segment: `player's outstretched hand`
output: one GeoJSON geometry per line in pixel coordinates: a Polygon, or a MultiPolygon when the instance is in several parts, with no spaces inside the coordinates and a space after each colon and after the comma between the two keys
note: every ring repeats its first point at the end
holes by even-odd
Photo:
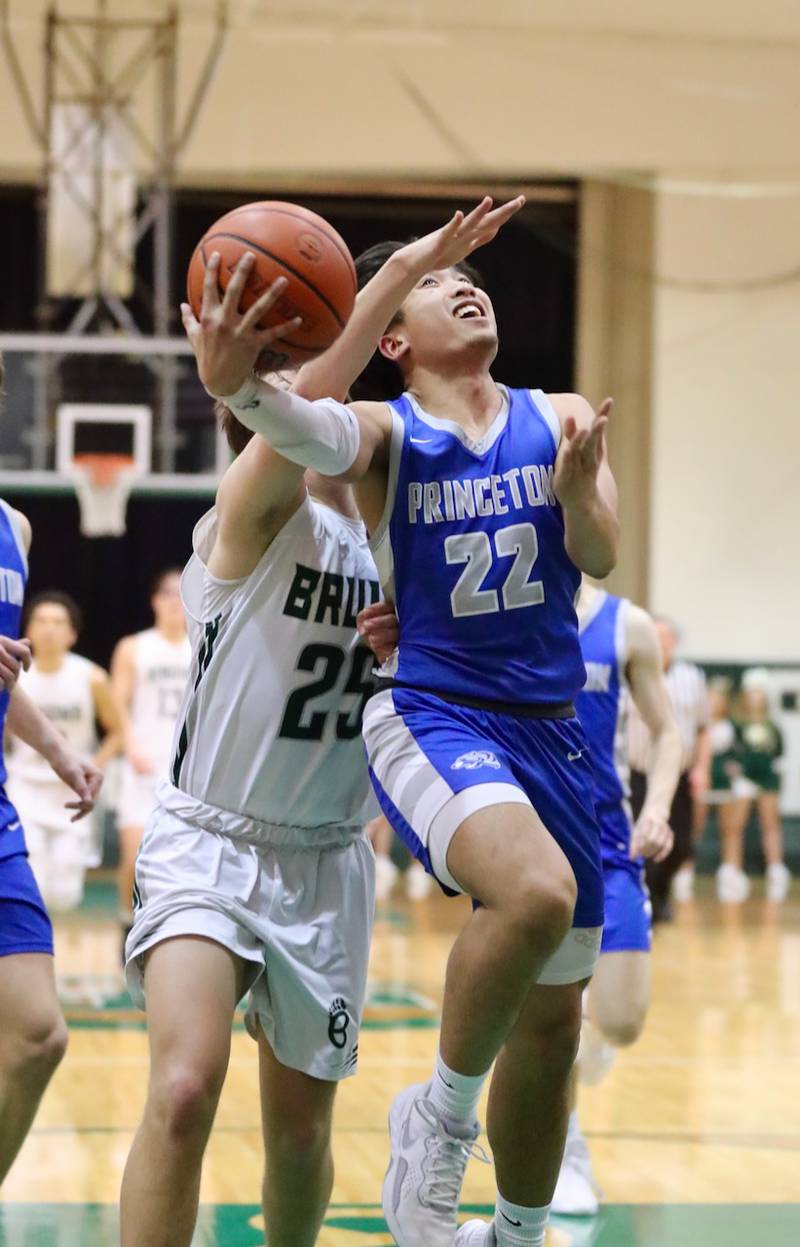
{"type": "Polygon", "coordinates": [[[674,839],[674,834],[666,819],[644,809],[634,827],[631,842],[631,859],[642,857],[657,862],[662,862],[667,858],[672,850],[674,839]]]}
{"type": "Polygon", "coordinates": [[[613,407],[613,400],[607,397],[597,411],[590,427],[579,427],[573,416],[568,416],[564,422],[563,431],[564,439],[556,462],[553,489],[562,507],[575,506],[592,499],[596,493],[597,476],[604,457],[606,430],[610,413],[613,407]]]}
{"type": "Polygon", "coordinates": [[[29,669],[32,660],[30,642],[26,639],[16,639],[0,636],[0,691],[12,691],[16,684],[21,671],[29,669]]]}
{"type": "Polygon", "coordinates": [[[521,195],[496,208],[493,207],[493,200],[487,196],[467,215],[458,210],[443,227],[403,247],[398,255],[422,274],[451,267],[467,258],[475,250],[493,240],[501,228],[524,206],[525,197],[521,195]]]}
{"type": "Polygon", "coordinates": [[[253,252],[246,252],[239,262],[223,294],[219,290],[220,253],[214,252],[209,259],[205,273],[201,314],[198,321],[188,303],[181,303],[182,322],[196,357],[199,377],[209,394],[215,397],[225,397],[234,394],[252,374],[259,355],[272,344],[302,324],[302,318],[297,317],[269,328],[259,328],[259,321],[278,303],[289,282],[280,276],[245,313],[240,311],[239,303],[255,260],[253,252]]]}
{"type": "Polygon", "coordinates": [[[88,814],[94,807],[103,782],[103,774],[96,766],[69,749],[65,748],[61,754],[50,761],[56,773],[73,791],[79,799],[65,803],[65,808],[75,811],[70,822],[76,822],[88,814]]]}
{"type": "Polygon", "coordinates": [[[379,663],[384,663],[391,657],[397,647],[399,639],[399,625],[394,606],[386,602],[379,602],[364,608],[357,617],[357,631],[375,655],[379,663]]]}

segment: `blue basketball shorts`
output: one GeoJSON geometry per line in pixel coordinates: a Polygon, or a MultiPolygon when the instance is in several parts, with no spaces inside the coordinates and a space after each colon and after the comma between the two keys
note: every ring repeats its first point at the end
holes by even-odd
{"type": "Polygon", "coordinates": [[[605,903],[605,920],[601,948],[601,953],[621,952],[626,951],[650,952],[652,941],[652,908],[643,870],[635,862],[625,865],[615,865],[604,861],[605,903]]]}
{"type": "Polygon", "coordinates": [[[52,925],[27,857],[25,850],[0,859],[0,957],[24,953],[43,953],[53,955],[52,925]]]}
{"type": "Polygon", "coordinates": [[[592,775],[586,742],[577,718],[561,720],[524,718],[484,709],[451,704],[432,694],[397,687],[379,692],[368,702],[364,716],[364,735],[372,783],[384,815],[415,856],[449,894],[462,891],[446,867],[446,848],[461,823],[474,812],[494,804],[517,803],[532,806],[567,858],[575,876],[578,894],[572,927],[597,932],[597,947],[603,922],[603,884],[598,831],[592,796],[592,775]]]}
{"type": "Polygon", "coordinates": [[[632,829],[632,820],[626,803],[597,810],[601,833],[601,854],[605,887],[605,918],[601,952],[651,951],[652,909],[646,884],[643,859],[633,860],[629,857],[632,829]]]}

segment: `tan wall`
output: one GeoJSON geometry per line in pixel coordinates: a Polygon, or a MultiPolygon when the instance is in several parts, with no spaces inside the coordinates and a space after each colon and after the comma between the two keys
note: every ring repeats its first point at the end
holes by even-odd
{"type": "Polygon", "coordinates": [[[586,182],[582,187],[576,386],[595,406],[608,394],[616,400],[609,427],[609,453],[619,489],[622,527],[619,565],[608,581],[609,588],[646,605],[649,591],[648,577],[653,289],[651,279],[654,251],[654,197],[651,193],[606,183],[586,182]]]}
{"type": "MultiPolygon", "coordinates": [[[[234,0],[227,46],[193,139],[180,159],[180,179],[188,184],[262,185],[297,176],[511,177],[656,169],[781,171],[798,162],[798,130],[787,121],[800,113],[800,87],[795,42],[800,35],[800,10],[782,0],[730,4],[656,0],[639,7],[613,0],[577,0],[569,5],[512,0],[430,0],[405,6],[349,0],[270,3],[234,0]]],[[[0,65],[0,177],[34,177],[41,160],[26,126],[4,61],[0,65]]],[[[41,101],[45,0],[11,0],[12,30],[34,98],[41,101]]],[[[184,110],[210,35],[210,0],[182,5],[178,99],[184,110]]],[[[168,6],[146,0],[109,0],[109,13],[162,13],[168,6]]],[[[133,112],[151,132],[157,119],[151,79],[133,112]]],[[[110,59],[116,79],[126,56],[125,42],[115,37],[110,59]]],[[[59,0],[60,12],[92,11],[92,0],[59,0]]]]}
{"type": "Polygon", "coordinates": [[[670,613],[685,625],[687,647],[694,655],[734,659],[797,659],[800,654],[800,588],[796,552],[800,523],[800,415],[797,408],[800,367],[800,200],[792,198],[691,197],[661,194],[657,206],[657,288],[655,308],[650,594],[653,607],[670,613]]]}

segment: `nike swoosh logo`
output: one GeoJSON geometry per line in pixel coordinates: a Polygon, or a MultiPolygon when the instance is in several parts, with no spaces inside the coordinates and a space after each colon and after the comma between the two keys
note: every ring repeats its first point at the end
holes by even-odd
{"type": "Polygon", "coordinates": [[[499,1209],[500,1213],[509,1224],[515,1227],[522,1227],[522,1222],[518,1220],[513,1220],[500,1210],[499,1209]]]}
{"type": "Polygon", "coordinates": [[[410,442],[417,444],[429,444],[434,439],[423,439],[412,437],[410,437],[410,442]]]}
{"type": "Polygon", "coordinates": [[[567,754],[567,760],[571,762],[578,760],[583,756],[583,751],[571,752],[567,754]]]}

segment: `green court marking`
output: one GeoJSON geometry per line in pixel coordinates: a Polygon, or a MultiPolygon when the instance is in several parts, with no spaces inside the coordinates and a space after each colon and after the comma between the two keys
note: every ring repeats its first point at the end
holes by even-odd
{"type": "MultiPolygon", "coordinates": [[[[366,1001],[366,1014],[361,1029],[365,1031],[436,1029],[439,1024],[438,1014],[432,1001],[405,985],[378,985],[366,1001]]],[[[126,990],[104,998],[101,1006],[62,1001],[65,1017],[70,1028],[74,1030],[117,1031],[142,1031],[146,1029],[145,1016],[135,1008],[126,990]]],[[[242,1033],[245,1029],[240,1012],[233,1023],[234,1032],[242,1033]]],[[[97,985],[97,977],[86,976],[85,987],[87,994],[97,985]]],[[[73,991],[81,985],[81,980],[74,975],[70,980],[70,987],[73,991]]]]}
{"type": "MultiPolygon", "coordinates": [[[[784,1205],[607,1205],[595,1219],[553,1218],[551,1247],[796,1247],[800,1239],[800,1204],[784,1205]]],[[[118,1213],[115,1205],[41,1204],[10,1204],[0,1206],[0,1247],[109,1247],[118,1241],[118,1213]]],[[[260,1208],[255,1204],[202,1206],[192,1247],[263,1247],[264,1238],[260,1208]]],[[[393,1247],[378,1204],[333,1204],[325,1221],[324,1239],[334,1247],[393,1247]]],[[[462,1214],[489,1217],[491,1210],[486,1205],[463,1205],[462,1214]]]]}

